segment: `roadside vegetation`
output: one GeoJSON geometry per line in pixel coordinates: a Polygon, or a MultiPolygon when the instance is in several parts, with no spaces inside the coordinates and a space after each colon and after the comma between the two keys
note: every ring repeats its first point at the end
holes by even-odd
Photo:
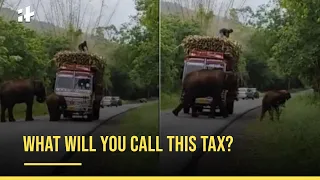
{"type": "MultiPolygon", "coordinates": [[[[42,5],[37,7],[42,7],[46,15],[46,22],[39,21],[39,17],[36,14],[31,24],[25,23],[21,24],[17,22],[16,8],[19,4],[13,4],[5,0],[0,6],[0,26],[5,28],[0,28],[0,83],[8,80],[29,78],[33,77],[44,80],[47,90],[50,94],[56,67],[50,62],[54,54],[61,50],[78,50],[78,44],[85,40],[88,42],[89,52],[103,56],[107,64],[105,75],[105,84],[108,90],[108,95],[119,96],[127,101],[131,101],[142,98],[158,97],[158,67],[159,61],[158,52],[158,10],[157,1],[139,0],[135,1],[137,14],[131,18],[129,22],[123,23],[119,28],[109,22],[112,17],[102,17],[101,12],[106,11],[106,1],[100,0],[101,5],[100,14],[92,15],[88,15],[92,9],[88,8],[83,9],[91,2],[81,0],[73,3],[66,1],[62,1],[52,2],[51,6],[58,7],[69,7],[67,8],[52,8],[42,5]],[[52,14],[69,14],[71,18],[63,16],[57,16],[51,17],[52,14]]],[[[45,114],[47,105],[35,103],[33,115],[36,116],[45,114]]],[[[17,117],[24,117],[25,105],[21,104],[14,107],[14,111],[17,117]]]]}

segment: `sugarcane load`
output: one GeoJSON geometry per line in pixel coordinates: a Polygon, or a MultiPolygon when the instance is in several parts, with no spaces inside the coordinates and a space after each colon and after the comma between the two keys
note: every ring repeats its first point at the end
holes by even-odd
{"type": "Polygon", "coordinates": [[[215,110],[217,106],[221,114],[224,117],[228,117],[229,114],[233,114],[234,108],[234,102],[237,96],[238,84],[237,73],[237,65],[241,52],[241,48],[240,44],[227,38],[234,30],[222,28],[219,32],[220,37],[203,36],[195,35],[185,37],[181,44],[184,49],[185,54],[184,65],[182,80],[182,86],[183,86],[181,98],[181,103],[173,110],[173,114],[177,116],[181,109],[184,109],[184,113],[189,113],[191,107],[192,111],[192,116],[196,117],[205,109],[211,109],[210,117],[215,117],[215,110]]]}
{"type": "Polygon", "coordinates": [[[63,111],[63,116],[66,118],[71,118],[76,115],[83,116],[87,116],[87,120],[98,120],[100,112],[100,103],[105,89],[104,84],[104,75],[105,63],[104,59],[100,56],[91,53],[80,51],[77,52],[73,51],[63,51],[56,53],[53,59],[57,67],[57,70],[55,78],[54,91],[57,95],[62,96],[65,98],[67,106],[66,110],[63,111]]]}

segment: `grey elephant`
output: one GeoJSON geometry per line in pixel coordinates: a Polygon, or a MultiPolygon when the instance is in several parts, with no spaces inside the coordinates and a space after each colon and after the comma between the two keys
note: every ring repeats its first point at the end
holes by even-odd
{"type": "Polygon", "coordinates": [[[50,118],[50,121],[59,121],[62,113],[67,108],[67,104],[65,98],[62,96],[56,94],[56,93],[52,93],[47,97],[46,102],[50,118]]]}
{"type": "Polygon", "coordinates": [[[273,110],[275,110],[277,114],[277,118],[279,121],[280,111],[280,106],[284,106],[287,100],[288,101],[291,97],[291,93],[286,90],[273,90],[275,91],[270,91],[266,92],[263,98],[262,103],[262,111],[260,117],[260,121],[262,121],[264,117],[266,112],[268,111],[270,115],[271,120],[273,120],[273,110]]]}
{"type": "MultiPolygon", "coordinates": [[[[177,116],[179,112],[183,109],[188,109],[189,107],[193,107],[196,98],[207,97],[209,96],[213,98],[211,105],[211,113],[208,117],[215,118],[215,109],[216,105],[220,105],[219,106],[224,118],[228,117],[228,112],[227,107],[223,104],[221,96],[223,90],[235,91],[237,88],[237,79],[235,74],[231,72],[231,73],[216,69],[217,70],[203,69],[201,70],[192,72],[187,75],[186,76],[183,82],[183,102],[181,103],[172,111],[175,116],[177,116]]],[[[197,116],[196,108],[192,108],[192,116],[195,117],[197,116]]]]}
{"type": "Polygon", "coordinates": [[[9,120],[11,122],[15,121],[13,114],[13,107],[16,105],[14,104],[25,103],[27,106],[25,121],[30,121],[34,120],[32,116],[32,110],[33,106],[34,98],[36,95],[36,100],[40,103],[44,102],[46,98],[46,94],[45,87],[42,81],[38,80],[30,79],[26,79],[22,80],[15,80],[3,82],[0,86],[0,90],[1,112],[1,122],[5,122],[5,113],[8,108],[9,120]]]}

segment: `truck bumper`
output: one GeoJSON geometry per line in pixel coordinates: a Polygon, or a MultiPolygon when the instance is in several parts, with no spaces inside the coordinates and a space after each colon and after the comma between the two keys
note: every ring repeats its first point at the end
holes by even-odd
{"type": "Polygon", "coordinates": [[[195,102],[195,106],[200,107],[202,107],[204,109],[210,109],[211,107],[210,108],[212,100],[213,99],[205,98],[197,98],[195,102]]]}
{"type": "Polygon", "coordinates": [[[68,113],[80,115],[85,115],[92,114],[92,109],[90,108],[86,108],[76,107],[68,106],[66,110],[68,113]]]}

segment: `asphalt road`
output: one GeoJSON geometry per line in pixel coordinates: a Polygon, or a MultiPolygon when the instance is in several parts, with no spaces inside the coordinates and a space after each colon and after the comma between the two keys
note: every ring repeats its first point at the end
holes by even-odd
{"type": "MultiPolygon", "coordinates": [[[[184,136],[197,136],[197,139],[201,139],[198,137],[204,135],[210,136],[219,131],[230,123],[236,118],[244,113],[261,105],[262,98],[258,99],[252,100],[240,100],[235,102],[234,113],[227,118],[217,117],[215,119],[211,119],[206,116],[200,116],[196,118],[192,118],[191,115],[185,114],[181,111],[178,117],[174,116],[171,111],[166,111],[161,113],[160,131],[162,142],[161,140],[161,145],[164,150],[168,150],[168,142],[165,137],[169,135],[184,136]]],[[[160,153],[160,173],[164,175],[177,175],[188,163],[192,159],[193,153],[189,152],[171,152],[165,151],[160,153]]],[[[196,141],[197,147],[201,146],[201,141],[196,141]]]]}
{"type": "Polygon", "coordinates": [[[59,152],[44,152],[40,153],[30,152],[24,152],[23,140],[23,136],[30,135],[41,135],[45,136],[50,135],[57,135],[61,136],[70,135],[84,135],[91,131],[112,117],[121,113],[128,111],[128,110],[139,106],[139,104],[130,104],[117,107],[108,107],[101,109],[100,116],[100,120],[89,122],[69,120],[64,120],[57,122],[50,122],[48,116],[34,117],[36,121],[26,122],[22,120],[17,120],[17,122],[8,122],[0,124],[0,142],[1,146],[0,155],[0,169],[1,167],[0,175],[51,175],[54,167],[24,167],[24,163],[28,163],[47,162],[51,163],[55,162],[59,162],[61,158],[65,155],[63,138],[59,142],[59,152]]]}
{"type": "MultiPolygon", "coordinates": [[[[254,123],[256,121],[256,117],[260,115],[261,111],[261,107],[254,110],[247,113],[238,121],[236,121],[231,125],[221,134],[226,136],[231,135],[234,139],[232,146],[232,151],[227,153],[205,153],[193,166],[189,168],[191,170],[187,173],[190,175],[205,176],[209,176],[242,175],[246,176],[259,175],[276,175],[268,170],[258,169],[261,171],[257,171],[254,166],[259,163],[261,157],[255,154],[255,150],[250,147],[250,142],[257,141],[256,137],[246,136],[246,129],[250,123],[254,123]],[[242,153],[248,154],[250,152],[252,158],[248,158],[242,153]]],[[[268,121],[267,117],[264,121],[268,121]]]]}

